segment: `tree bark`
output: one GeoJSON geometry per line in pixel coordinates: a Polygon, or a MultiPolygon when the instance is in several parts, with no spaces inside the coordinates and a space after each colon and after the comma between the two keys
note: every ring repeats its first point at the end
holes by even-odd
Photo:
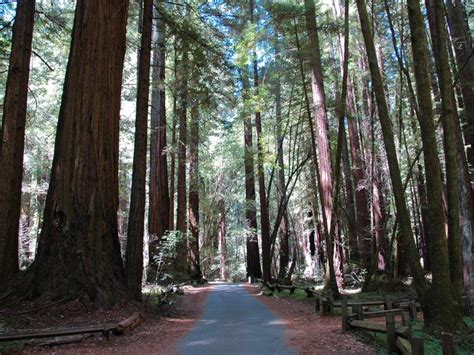
{"type": "Polygon", "coordinates": [[[121,89],[128,4],[127,0],[93,1],[77,0],[71,47],[58,123],[54,156],[42,230],[38,247],[38,255],[20,288],[31,298],[44,296],[54,300],[89,300],[100,306],[110,306],[122,298],[125,287],[124,273],[117,230],[118,182],[118,148],[121,89]]]}
{"type": "MultiPolygon", "coordinates": [[[[162,238],[169,229],[170,211],[170,200],[168,184],[168,172],[166,148],[167,144],[166,133],[166,102],[165,79],[166,48],[165,45],[165,23],[162,18],[158,18],[155,22],[152,62],[151,123],[150,154],[149,202],[149,215],[148,222],[149,244],[149,263],[147,276],[150,282],[154,277],[154,271],[156,267],[154,258],[158,255],[158,247],[162,238]]],[[[163,0],[156,5],[162,6],[163,0]]],[[[158,16],[158,11],[155,11],[155,16],[158,16]]]]}
{"type": "MultiPolygon", "coordinates": [[[[246,243],[247,259],[247,277],[262,278],[257,232],[256,196],[255,187],[254,156],[254,152],[252,136],[252,130],[251,119],[248,117],[244,117],[244,149],[245,185],[246,202],[245,213],[246,243]]],[[[244,105],[248,103],[250,86],[248,78],[244,73],[242,80],[244,105]]]]}
{"type": "Polygon", "coordinates": [[[365,45],[372,79],[378,111],[389,168],[397,213],[400,227],[400,240],[403,251],[406,255],[410,265],[411,272],[414,278],[414,284],[421,298],[425,293],[427,286],[419,260],[415,245],[411,228],[411,221],[406,202],[394,140],[391,120],[389,114],[381,72],[378,64],[371,25],[364,0],[356,0],[365,45]]]}
{"type": "Polygon", "coordinates": [[[23,171],[23,163],[29,75],[35,7],[35,0],[18,0],[15,21],[13,26],[12,43],[3,109],[3,117],[0,135],[0,263],[0,278],[3,282],[0,289],[7,285],[7,281],[11,280],[19,271],[18,242],[18,234],[21,205],[21,190],[23,171]]]}
{"type": "Polygon", "coordinates": [[[220,273],[220,279],[224,281],[228,279],[227,260],[226,235],[226,216],[225,205],[224,200],[220,199],[218,203],[219,216],[218,229],[218,250],[220,261],[219,269],[220,273]]]}
{"type": "Polygon", "coordinates": [[[319,170],[317,174],[319,188],[320,192],[321,210],[323,217],[323,227],[328,249],[329,270],[331,275],[330,280],[330,286],[336,296],[338,293],[337,286],[342,286],[343,281],[342,274],[342,260],[338,247],[332,248],[330,244],[340,245],[339,240],[329,240],[333,205],[332,196],[332,182],[333,174],[332,170],[328,123],[324,85],[324,81],[321,62],[320,53],[319,41],[315,16],[315,9],[314,0],[305,0],[305,13],[306,25],[310,50],[309,58],[311,62],[313,103],[314,118],[315,122],[319,170]]]}
{"type": "Polygon", "coordinates": [[[188,85],[187,80],[188,72],[187,68],[189,64],[187,48],[183,45],[183,50],[178,77],[180,81],[179,102],[177,111],[179,123],[178,154],[177,179],[177,201],[176,224],[176,230],[180,232],[179,239],[176,249],[177,253],[175,271],[179,273],[184,277],[189,272],[189,266],[187,260],[187,244],[186,240],[187,226],[187,191],[186,174],[187,152],[188,139],[187,124],[188,94],[188,85]]]}
{"type": "MultiPolygon", "coordinates": [[[[259,188],[260,208],[261,239],[262,241],[262,274],[264,281],[270,281],[271,277],[271,253],[270,230],[269,211],[268,202],[266,194],[264,168],[264,146],[261,119],[261,113],[257,107],[255,114],[255,122],[257,138],[257,172],[259,188]]],[[[253,65],[254,87],[254,95],[258,100],[259,90],[259,79],[257,57],[256,52],[256,48],[253,49],[253,65]]],[[[254,22],[254,1],[250,0],[250,17],[252,25],[254,22]]]]}
{"type": "MultiPolygon", "coordinates": [[[[194,98],[191,103],[191,126],[189,152],[189,158],[190,162],[189,171],[189,210],[188,217],[189,223],[188,246],[188,255],[191,277],[195,280],[200,280],[202,276],[200,265],[199,240],[199,156],[199,142],[200,138],[199,133],[199,118],[198,103],[196,98],[194,98]]],[[[198,85],[198,81],[196,79],[194,85],[198,85]]]]}
{"type": "MultiPolygon", "coordinates": [[[[431,98],[431,85],[428,70],[428,50],[425,42],[424,25],[420,6],[418,0],[408,0],[408,12],[410,25],[414,67],[418,100],[418,107],[420,114],[418,116],[423,144],[426,181],[427,201],[427,225],[432,251],[430,257],[432,258],[433,288],[436,292],[429,293],[428,300],[428,307],[424,308],[425,321],[430,325],[443,327],[445,329],[452,329],[460,319],[460,314],[456,309],[450,285],[449,263],[447,250],[443,201],[443,190],[436,138],[436,130],[434,122],[433,104],[431,98]]],[[[456,169],[453,176],[457,182],[456,169]]],[[[457,194],[455,201],[459,201],[457,194]]],[[[454,159],[456,153],[454,148],[454,159]]],[[[447,159],[446,164],[450,165],[447,159]]]]}
{"type": "Polygon", "coordinates": [[[144,230],[146,171],[147,145],[148,108],[149,94],[150,72],[151,38],[152,26],[153,0],[143,0],[143,14],[141,30],[141,44],[138,61],[138,76],[134,151],[130,208],[129,215],[128,234],[126,251],[125,276],[128,289],[135,299],[141,300],[143,268],[143,238],[144,230]]]}
{"type": "MultiPolygon", "coordinates": [[[[276,133],[278,177],[278,183],[277,181],[279,200],[281,201],[285,201],[287,197],[285,178],[285,174],[283,152],[283,143],[284,139],[282,131],[282,120],[281,93],[281,87],[280,78],[276,77],[275,98],[276,126],[276,133]]],[[[289,257],[289,222],[286,204],[281,214],[282,215],[279,226],[280,245],[279,256],[279,278],[283,280],[288,273],[289,257]]]]}
{"type": "Polygon", "coordinates": [[[464,106],[464,111],[462,115],[464,125],[463,130],[467,156],[471,170],[474,166],[474,58],[472,38],[467,19],[468,19],[464,2],[460,0],[446,0],[447,7],[448,23],[454,48],[457,66],[458,70],[457,75],[461,88],[464,106]]]}
{"type": "MultiPolygon", "coordinates": [[[[441,100],[441,119],[443,126],[443,140],[444,146],[447,195],[449,264],[445,270],[449,270],[450,275],[443,281],[453,284],[454,297],[459,306],[462,304],[461,295],[463,287],[461,242],[460,231],[460,202],[458,172],[456,127],[458,118],[454,92],[447,48],[447,35],[444,2],[436,0],[427,0],[427,7],[428,15],[430,19],[430,30],[432,34],[433,50],[437,71],[441,100]]],[[[455,316],[451,318],[452,326],[461,319],[455,316]]],[[[438,266],[440,268],[445,265],[437,265],[433,262],[433,274],[438,266]]],[[[437,249],[432,249],[434,255],[437,249]]],[[[460,179],[465,178],[461,174],[460,179]]],[[[436,243],[432,247],[437,248],[436,243]]]]}

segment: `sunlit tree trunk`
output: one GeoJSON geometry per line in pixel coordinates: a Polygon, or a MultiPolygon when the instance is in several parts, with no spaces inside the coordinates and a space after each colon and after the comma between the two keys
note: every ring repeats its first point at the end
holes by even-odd
{"type": "Polygon", "coordinates": [[[3,117],[0,135],[0,274],[1,285],[0,289],[7,285],[7,281],[13,278],[19,272],[18,241],[18,234],[21,204],[21,190],[23,171],[23,161],[27,107],[28,87],[35,6],[35,0],[18,0],[15,21],[13,26],[12,43],[3,109],[3,117]]]}
{"type": "Polygon", "coordinates": [[[332,212],[332,171],[328,124],[322,67],[321,63],[318,34],[315,16],[315,9],[314,0],[305,0],[305,14],[309,45],[309,58],[311,62],[313,103],[314,116],[319,167],[317,175],[320,193],[321,207],[323,218],[323,227],[328,247],[328,256],[331,288],[334,293],[338,295],[337,286],[342,286],[343,282],[342,273],[342,258],[340,254],[340,247],[333,248],[332,245],[340,245],[335,241],[329,240],[329,232],[331,224],[332,212]]]}
{"type": "Polygon", "coordinates": [[[98,305],[112,305],[122,298],[125,286],[124,270],[121,258],[117,229],[118,183],[118,154],[121,89],[128,5],[127,0],[91,1],[77,0],[72,40],[58,124],[53,163],[37,257],[20,288],[25,287],[31,298],[45,296],[54,300],[89,300],[98,305]]]}

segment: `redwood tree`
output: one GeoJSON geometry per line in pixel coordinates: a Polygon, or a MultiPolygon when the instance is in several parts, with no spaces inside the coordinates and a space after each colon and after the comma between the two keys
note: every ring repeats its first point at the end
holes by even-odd
{"type": "MultiPolygon", "coordinates": [[[[167,122],[166,111],[165,70],[166,57],[165,34],[165,23],[162,18],[158,18],[155,25],[152,62],[151,117],[150,160],[149,199],[149,215],[148,222],[149,244],[149,267],[148,278],[154,275],[153,269],[156,269],[154,258],[157,254],[158,244],[165,233],[169,230],[170,214],[170,197],[168,185],[168,171],[166,149],[167,142],[166,135],[166,126],[167,122]]],[[[161,0],[157,6],[162,6],[161,0]]],[[[155,11],[156,17],[159,11],[155,11]]]]}
{"type": "Polygon", "coordinates": [[[21,190],[23,171],[23,162],[29,74],[35,7],[35,0],[18,0],[15,21],[13,26],[12,45],[3,109],[3,117],[0,135],[0,262],[0,279],[3,280],[2,286],[6,285],[6,281],[12,278],[19,271],[18,244],[18,235],[21,201],[21,190]]]}
{"type": "MultiPolygon", "coordinates": [[[[189,222],[188,249],[188,255],[191,277],[196,280],[200,280],[202,277],[200,265],[199,242],[199,111],[197,99],[195,96],[191,104],[191,124],[189,152],[190,157],[189,178],[189,207],[188,218],[189,222]]],[[[197,79],[193,83],[198,84],[197,79]]]]}
{"type": "Polygon", "coordinates": [[[148,106],[149,96],[150,72],[151,37],[152,27],[153,0],[143,0],[143,11],[141,45],[139,54],[138,69],[138,78],[136,112],[136,123],[133,164],[131,195],[128,230],[126,253],[126,260],[125,271],[127,286],[134,297],[139,300],[141,299],[142,280],[143,268],[143,239],[144,229],[146,172],[147,142],[148,106]]]}
{"type": "Polygon", "coordinates": [[[121,89],[128,4],[128,0],[91,1],[77,0],[72,39],[59,117],[52,170],[44,215],[44,221],[38,245],[38,253],[34,263],[26,276],[27,280],[20,285],[20,291],[32,298],[43,296],[55,300],[89,300],[98,305],[110,305],[116,303],[125,290],[125,281],[117,230],[118,184],[118,150],[121,89]]]}

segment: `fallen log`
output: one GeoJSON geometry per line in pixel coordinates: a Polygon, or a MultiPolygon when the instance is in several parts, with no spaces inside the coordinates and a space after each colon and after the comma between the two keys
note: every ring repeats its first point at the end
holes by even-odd
{"type": "Polygon", "coordinates": [[[27,342],[27,345],[38,346],[54,346],[70,344],[74,344],[82,342],[85,339],[92,336],[92,334],[76,334],[78,335],[63,336],[59,336],[51,339],[37,340],[31,340],[27,342]]]}
{"type": "Polygon", "coordinates": [[[37,338],[49,338],[61,336],[67,336],[80,334],[95,333],[101,333],[108,338],[110,331],[113,331],[117,326],[117,324],[103,324],[99,325],[80,327],[52,329],[36,330],[20,331],[4,333],[0,333],[0,342],[5,341],[13,341],[37,338]]]}
{"type": "Polygon", "coordinates": [[[140,312],[135,312],[133,315],[117,324],[117,326],[113,329],[113,333],[116,335],[121,335],[134,329],[143,321],[143,314],[140,312]]]}

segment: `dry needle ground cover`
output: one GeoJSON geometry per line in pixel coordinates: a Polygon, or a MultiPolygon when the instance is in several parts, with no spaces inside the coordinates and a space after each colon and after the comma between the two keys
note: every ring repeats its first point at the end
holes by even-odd
{"type": "MultiPolygon", "coordinates": [[[[341,320],[340,316],[320,316],[315,313],[313,299],[303,299],[283,297],[278,297],[278,294],[272,297],[268,297],[263,294],[259,286],[253,285],[246,285],[247,290],[264,303],[279,317],[284,321],[287,331],[289,344],[297,349],[303,354],[375,354],[376,352],[374,348],[358,340],[352,334],[341,331],[341,320]]],[[[287,294],[287,291],[283,291],[281,295],[287,294]]]]}
{"type": "MultiPolygon", "coordinates": [[[[99,354],[122,353],[147,354],[166,354],[173,353],[173,350],[180,338],[188,332],[200,315],[207,295],[212,286],[208,286],[194,287],[189,286],[184,288],[184,296],[173,298],[171,304],[158,307],[150,303],[145,310],[145,319],[135,330],[122,336],[111,336],[109,340],[100,335],[87,337],[80,343],[56,346],[38,346],[30,345],[26,342],[11,343],[0,349],[0,353],[7,352],[21,354],[99,354]]],[[[58,310],[18,316],[15,323],[24,329],[43,329],[47,327],[54,327],[83,326],[121,321],[131,315],[134,311],[141,310],[135,303],[106,311],[91,311],[84,313],[83,309],[70,305],[60,313],[58,310]]],[[[8,324],[12,324],[10,318],[8,324]]]]}

